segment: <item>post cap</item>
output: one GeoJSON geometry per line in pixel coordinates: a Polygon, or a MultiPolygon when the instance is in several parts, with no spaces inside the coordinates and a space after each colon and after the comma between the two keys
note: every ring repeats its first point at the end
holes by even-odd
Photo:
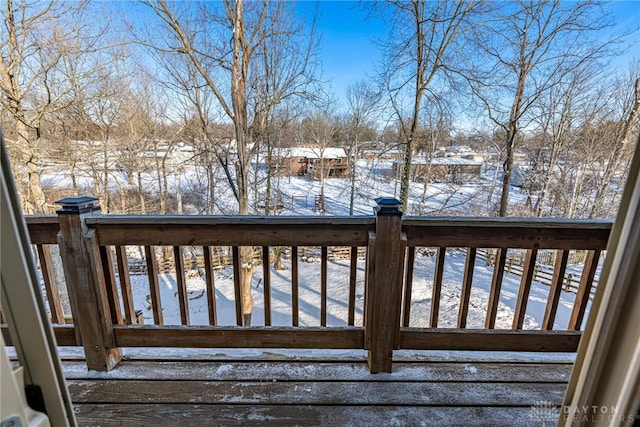
{"type": "Polygon", "coordinates": [[[55,202],[63,207],[56,212],[59,214],[78,214],[90,212],[100,210],[100,207],[93,203],[98,200],[98,198],[85,196],[86,197],[71,197],[62,199],[55,202]]]}
{"type": "Polygon", "coordinates": [[[381,197],[374,199],[378,206],[374,208],[374,212],[378,215],[402,215],[402,202],[394,198],[388,197],[381,197]]]}

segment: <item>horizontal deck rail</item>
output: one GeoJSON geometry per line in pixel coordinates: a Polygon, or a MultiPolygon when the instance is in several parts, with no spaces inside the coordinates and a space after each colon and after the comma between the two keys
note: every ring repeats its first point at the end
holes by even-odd
{"type": "Polygon", "coordinates": [[[225,217],[217,216],[149,216],[145,217],[121,216],[104,216],[86,219],[87,225],[95,231],[99,245],[132,245],[233,246],[367,246],[368,234],[375,224],[375,217],[269,217],[247,216],[225,217]]]}
{"type": "MultiPolygon", "coordinates": [[[[371,372],[390,371],[393,349],[431,349],[520,351],[576,351],[599,260],[605,251],[613,221],[597,220],[450,218],[403,217],[400,211],[381,204],[375,216],[353,217],[163,216],[136,216],[96,215],[91,205],[74,210],[63,209],[57,216],[27,216],[28,229],[43,279],[43,288],[59,345],[84,345],[90,369],[107,370],[118,364],[120,347],[303,348],[368,349],[371,372]],[[556,250],[544,313],[539,329],[526,329],[525,321],[539,250],[556,250]],[[469,313],[479,262],[488,263],[493,271],[483,325],[470,325],[469,313]],[[579,274],[572,270],[574,301],[568,325],[558,325],[555,318],[572,251],[587,251],[579,274]],[[261,287],[263,318],[253,319],[261,325],[246,326],[243,273],[251,268],[262,275],[257,285],[261,287]],[[508,326],[496,324],[505,273],[515,274],[519,283],[513,317],[508,326]],[[135,273],[147,275],[149,317],[144,318],[132,295],[133,272],[129,265],[132,250],[147,267],[135,273]],[[162,300],[161,281],[169,277],[157,267],[161,262],[171,262],[179,324],[167,324],[167,302],[162,300]],[[204,284],[197,297],[206,300],[208,325],[192,324],[189,275],[196,275],[204,284]],[[452,298],[450,271],[458,271],[462,279],[458,286],[455,324],[443,324],[442,317],[445,298],[452,298]],[[225,297],[235,305],[234,325],[221,322],[219,280],[231,280],[232,295],[225,297]],[[301,323],[301,310],[311,310],[303,296],[304,292],[317,300],[317,326],[301,323]],[[311,289],[304,288],[306,262],[318,262],[319,283],[311,289]],[[222,248],[230,248],[230,267],[213,265],[213,257],[222,248]],[[522,265],[515,269],[508,267],[508,252],[518,250],[522,265]],[[342,304],[347,307],[345,319],[337,319],[331,312],[330,304],[342,304]],[[329,291],[337,286],[348,296],[347,301],[335,301],[329,291]],[[288,271],[275,270],[275,260],[287,253],[288,271]],[[336,284],[332,268],[345,268],[346,282],[336,284]],[[272,286],[283,277],[289,281],[286,295],[272,286]],[[71,313],[63,313],[60,294],[68,294],[71,313]],[[412,311],[412,305],[429,298],[427,311],[412,311]],[[428,264],[434,278],[413,277],[428,264]],[[276,312],[274,303],[288,300],[288,313],[276,312]],[[60,257],[64,267],[64,277],[53,265],[60,257]],[[276,324],[275,315],[289,319],[289,325],[276,324]],[[416,280],[428,288],[416,288],[416,280]],[[334,249],[340,257],[329,256],[334,249]],[[251,248],[249,259],[244,248],[251,248]],[[197,258],[198,265],[187,262],[197,258]]],[[[2,327],[6,338],[10,342],[6,327],[2,327]]]]}

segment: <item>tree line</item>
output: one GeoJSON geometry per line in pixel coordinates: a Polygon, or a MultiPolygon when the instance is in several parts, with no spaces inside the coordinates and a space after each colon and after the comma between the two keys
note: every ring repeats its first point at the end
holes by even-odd
{"type": "Polygon", "coordinates": [[[370,12],[383,18],[390,36],[378,42],[382,58],[373,73],[350,84],[344,99],[337,99],[323,80],[319,52],[321,41],[313,18],[296,13],[296,2],[249,2],[233,0],[211,3],[144,1],[118,9],[117,3],[4,0],[0,74],[3,130],[26,213],[44,213],[51,201],[40,178],[48,163],[64,164],[70,174],[73,194],[79,191],[75,172],[90,174],[94,191],[105,211],[172,212],[167,171],[172,167],[168,149],[160,150],[157,141],[188,143],[193,148],[191,162],[203,172],[190,184],[203,200],[199,212],[216,214],[216,188],[232,193],[238,213],[269,213],[275,180],[252,171],[252,159],[296,142],[345,147],[352,162],[349,211],[353,214],[358,175],[356,165],[364,142],[375,140],[400,151],[399,196],[407,213],[413,208],[409,196],[411,162],[418,151],[432,157],[436,147],[460,141],[483,141],[483,149],[493,148],[499,157],[499,202],[488,201],[487,214],[503,216],[512,214],[608,217],[638,135],[640,65],[637,59],[621,65],[613,60],[627,49],[628,32],[614,33],[607,3],[547,1],[390,1],[376,3],[370,12]],[[515,173],[528,196],[526,206],[509,205],[509,196],[515,173]],[[143,175],[155,172],[157,195],[145,188],[143,175]],[[519,171],[515,162],[517,153],[527,154],[527,171],[519,171]],[[126,176],[126,187],[111,176],[116,171],[126,176]],[[156,155],[144,159],[139,152],[157,148],[156,155]],[[262,188],[261,203],[251,185],[262,188]]]}

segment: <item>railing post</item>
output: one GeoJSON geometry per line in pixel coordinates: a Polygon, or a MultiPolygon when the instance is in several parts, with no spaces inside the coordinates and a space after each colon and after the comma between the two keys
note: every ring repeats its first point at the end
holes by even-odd
{"type": "Polygon", "coordinates": [[[60,230],[58,237],[72,312],[76,335],[84,348],[88,368],[92,370],[107,371],[115,367],[122,357],[121,349],[115,347],[111,317],[99,249],[94,232],[87,227],[85,219],[99,212],[100,208],[93,203],[98,199],[90,197],[79,197],[77,198],[66,198],[55,202],[63,207],[57,211],[60,230]]]}
{"type": "Polygon", "coordinates": [[[402,219],[401,202],[392,198],[378,198],[375,202],[379,205],[375,208],[376,218],[376,227],[375,236],[371,236],[367,280],[365,316],[365,346],[368,350],[368,364],[371,373],[386,372],[391,372],[393,350],[398,347],[399,340],[402,291],[402,268],[405,246],[402,241],[401,223],[402,219]]]}

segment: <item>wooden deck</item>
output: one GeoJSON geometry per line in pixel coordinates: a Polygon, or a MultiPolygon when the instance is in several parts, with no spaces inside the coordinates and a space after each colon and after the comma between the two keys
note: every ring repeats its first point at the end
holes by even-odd
{"type": "Polygon", "coordinates": [[[450,425],[523,426],[544,425],[532,415],[532,406],[545,402],[559,408],[572,366],[570,358],[528,360],[523,357],[498,359],[481,357],[437,356],[396,358],[391,374],[370,374],[364,357],[352,356],[303,358],[269,353],[255,357],[236,358],[214,353],[210,356],[191,359],[156,356],[128,356],[111,372],[88,371],[84,359],[63,357],[63,366],[80,426],[144,426],[272,425],[377,426],[450,425]]]}

